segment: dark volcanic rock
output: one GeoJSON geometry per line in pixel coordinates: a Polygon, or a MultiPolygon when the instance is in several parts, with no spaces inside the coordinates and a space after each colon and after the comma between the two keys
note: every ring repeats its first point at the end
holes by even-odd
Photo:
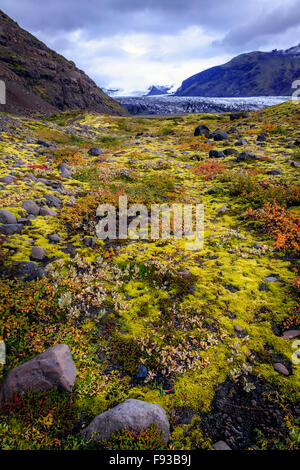
{"type": "Polygon", "coordinates": [[[89,155],[94,156],[98,156],[103,155],[103,154],[102,150],[96,147],[92,147],[94,148],[91,148],[88,152],[89,155]]]}
{"type": "Polygon", "coordinates": [[[207,137],[209,136],[210,132],[209,128],[205,125],[199,125],[195,130],[194,132],[194,136],[198,136],[205,135],[207,137]]]}
{"type": "Polygon", "coordinates": [[[209,154],[209,158],[220,158],[225,157],[225,155],[223,151],[211,150],[210,150],[209,154]]]}

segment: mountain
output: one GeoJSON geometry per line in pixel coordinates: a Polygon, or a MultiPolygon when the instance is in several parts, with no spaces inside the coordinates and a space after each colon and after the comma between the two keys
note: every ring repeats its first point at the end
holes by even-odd
{"type": "Polygon", "coordinates": [[[271,52],[254,52],[242,54],[234,58],[224,65],[212,67],[197,74],[183,81],[181,86],[176,93],[177,96],[231,97],[264,96],[290,96],[294,90],[291,88],[292,82],[300,78],[300,44],[287,50],[274,50],[271,52]]]}
{"type": "Polygon", "coordinates": [[[148,88],[148,92],[146,96],[153,96],[164,95],[168,94],[172,87],[172,86],[154,85],[153,85],[148,88]]]}
{"type": "Polygon", "coordinates": [[[0,111],[16,114],[29,114],[36,113],[49,114],[64,110],[83,109],[109,114],[125,114],[126,112],[119,103],[109,97],[82,71],[78,69],[72,61],[68,61],[62,56],[51,50],[44,44],[32,35],[19,27],[20,26],[0,10],[0,79],[6,83],[6,105],[1,105],[0,111]]]}

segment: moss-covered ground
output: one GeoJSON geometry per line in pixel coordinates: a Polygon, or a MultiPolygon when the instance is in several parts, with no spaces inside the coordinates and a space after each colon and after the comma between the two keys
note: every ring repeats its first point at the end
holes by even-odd
{"type": "MultiPolygon", "coordinates": [[[[11,268],[18,261],[30,261],[32,245],[44,248],[46,258],[37,265],[48,273],[42,279],[29,282],[17,281],[7,269],[1,278],[0,295],[1,338],[6,342],[7,360],[0,370],[1,383],[10,370],[57,343],[69,344],[78,372],[75,388],[71,394],[56,391],[18,397],[3,407],[0,419],[0,440],[2,449],[88,449],[90,444],[81,442],[79,433],[95,416],[130,397],[162,405],[172,425],[168,449],[211,449],[215,440],[224,439],[234,448],[298,448],[300,443],[299,414],[300,367],[297,360],[295,341],[282,338],[284,330],[299,329],[299,167],[291,162],[300,162],[300,147],[293,144],[300,136],[300,107],[293,102],[251,113],[246,119],[231,122],[228,114],[192,115],[169,117],[114,117],[85,113],[68,113],[32,120],[0,115],[0,178],[13,173],[12,183],[0,183],[0,208],[9,210],[19,218],[27,216],[22,204],[24,200],[32,200],[47,208],[47,194],[55,195],[62,201],[54,216],[38,216],[24,226],[22,233],[0,238],[0,252],[2,265],[11,268]],[[104,242],[98,239],[93,247],[85,246],[84,237],[95,237],[96,209],[100,203],[118,204],[119,195],[127,195],[130,204],[175,203],[205,204],[205,236],[203,249],[186,251],[184,240],[119,240],[104,242]],[[213,419],[215,396],[228,384],[248,397],[250,416],[257,416],[257,395],[269,397],[261,402],[277,414],[284,425],[278,433],[261,426],[264,408],[256,422],[241,410],[232,414],[232,422],[227,428],[214,430],[206,424],[213,419]],[[200,124],[230,132],[227,141],[207,142],[205,138],[193,136],[195,127],[200,124]],[[231,148],[265,157],[237,162],[235,154],[216,159],[209,158],[209,150],[231,148]],[[63,161],[71,168],[72,178],[61,178],[58,167],[63,161]],[[137,380],[136,375],[140,364],[147,366],[146,380],[137,380]],[[253,432],[248,440],[239,439],[233,434],[250,428],[253,432]],[[290,372],[287,377],[272,367],[277,362],[284,364],[290,372]],[[104,155],[92,157],[87,152],[92,147],[99,147],[104,155]],[[57,233],[61,240],[55,244],[47,237],[57,233]],[[241,137],[248,141],[243,147],[233,145],[241,137]],[[265,143],[257,142],[257,135],[266,134],[265,143]],[[50,147],[41,146],[36,139],[50,142],[50,147]],[[270,276],[276,277],[272,282],[262,281],[270,276]],[[267,174],[272,170],[281,170],[277,175],[267,174]],[[53,181],[58,184],[59,192],[54,189],[53,181]]],[[[144,436],[118,436],[104,448],[159,448],[162,442],[154,429],[144,436]]]]}

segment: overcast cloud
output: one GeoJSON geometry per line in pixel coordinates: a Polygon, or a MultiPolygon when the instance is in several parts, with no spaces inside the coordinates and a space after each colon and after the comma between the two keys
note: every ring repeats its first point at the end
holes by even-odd
{"type": "Polygon", "coordinates": [[[173,84],[179,86],[184,79],[209,67],[226,62],[235,55],[253,50],[266,50],[287,48],[300,43],[300,15],[299,0],[128,0],[51,0],[47,2],[39,0],[0,0],[0,8],[26,29],[43,41],[50,47],[75,62],[78,67],[84,70],[102,87],[123,89],[123,95],[138,90],[144,90],[152,84],[165,85],[173,84]]]}

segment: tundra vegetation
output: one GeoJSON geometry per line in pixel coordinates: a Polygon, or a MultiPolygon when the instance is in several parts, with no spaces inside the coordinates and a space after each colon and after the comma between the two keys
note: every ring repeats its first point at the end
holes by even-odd
{"type": "Polygon", "coordinates": [[[284,338],[284,331],[300,330],[299,289],[300,216],[299,211],[300,107],[288,101],[231,122],[228,114],[199,114],[169,117],[120,117],[81,112],[66,112],[48,117],[24,118],[0,114],[0,208],[14,215],[22,228],[13,232],[3,229],[0,239],[1,282],[0,287],[0,337],[6,344],[6,363],[0,366],[0,383],[4,382],[9,371],[56,344],[69,345],[78,373],[72,393],[55,390],[17,395],[1,406],[0,441],[2,449],[213,449],[214,442],[224,440],[232,449],[298,449],[300,444],[299,409],[300,365],[293,359],[293,340],[284,338]],[[96,209],[102,203],[118,204],[119,195],[127,195],[129,203],[205,204],[205,241],[201,251],[187,251],[183,240],[100,240],[95,237],[96,209]],[[138,434],[124,429],[105,442],[82,441],[80,432],[99,414],[131,398],[162,405],[170,422],[170,440],[165,444],[160,430],[154,425],[138,434]],[[19,262],[35,262],[41,275],[29,281],[20,280],[15,273],[19,262]],[[229,133],[225,141],[193,135],[197,125],[206,125],[211,132],[221,130],[229,133]],[[210,150],[222,152],[218,158],[209,158],[210,150]],[[138,378],[142,365],[148,370],[146,377],[138,378]],[[30,209],[23,201],[35,202],[30,209]],[[91,152],[90,148],[99,148],[103,152],[91,152]],[[234,144],[244,138],[244,146],[234,144]]]}

